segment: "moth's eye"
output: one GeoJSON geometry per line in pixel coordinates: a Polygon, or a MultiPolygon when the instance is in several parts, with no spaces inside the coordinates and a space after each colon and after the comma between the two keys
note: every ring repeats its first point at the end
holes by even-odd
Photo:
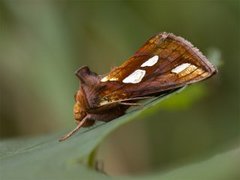
{"type": "Polygon", "coordinates": [[[85,111],[81,111],[80,113],[82,117],[86,116],[86,112],[85,111]]]}

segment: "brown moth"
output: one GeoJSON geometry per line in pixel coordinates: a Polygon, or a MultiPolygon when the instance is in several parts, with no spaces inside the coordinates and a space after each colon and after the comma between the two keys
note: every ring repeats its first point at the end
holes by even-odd
{"type": "Polygon", "coordinates": [[[138,101],[146,98],[165,95],[185,86],[208,78],[217,72],[216,68],[212,65],[202,53],[189,42],[181,37],[176,36],[173,34],[164,32],[152,37],[131,57],[120,66],[115,68],[106,75],[98,75],[90,70],[86,65],[75,72],[80,81],[81,85],[75,96],[74,117],[78,124],[76,128],[59,140],[62,141],[68,138],[82,127],[88,127],[93,125],[97,121],[102,121],[107,122],[112,120],[125,114],[126,110],[131,106],[138,105],[138,101]]]}

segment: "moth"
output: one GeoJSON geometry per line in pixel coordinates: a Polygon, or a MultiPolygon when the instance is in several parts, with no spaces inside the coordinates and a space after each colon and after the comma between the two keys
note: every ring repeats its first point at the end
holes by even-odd
{"type": "Polygon", "coordinates": [[[163,32],[152,37],[131,57],[120,66],[113,69],[106,75],[99,75],[93,72],[86,66],[82,67],[76,71],[76,75],[79,79],[81,84],[79,90],[75,93],[74,117],[77,123],[76,128],[61,138],[60,141],[67,139],[82,127],[88,127],[93,125],[97,121],[101,121],[108,122],[125,114],[127,109],[132,106],[138,105],[138,101],[151,97],[162,96],[166,95],[184,86],[204,80],[215,74],[217,70],[207,59],[201,52],[188,41],[183,38],[170,33],[163,32]]]}

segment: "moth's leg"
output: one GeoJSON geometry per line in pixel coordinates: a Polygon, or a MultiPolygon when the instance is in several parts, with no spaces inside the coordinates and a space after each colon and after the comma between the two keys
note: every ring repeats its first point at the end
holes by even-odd
{"type": "Polygon", "coordinates": [[[136,107],[136,109],[140,109],[138,110],[143,109],[144,105],[142,103],[138,103],[126,102],[119,102],[119,104],[129,106],[136,107]]]}
{"type": "Polygon", "coordinates": [[[143,97],[138,97],[126,99],[119,100],[118,103],[122,105],[137,106],[143,107],[143,104],[139,103],[130,102],[126,102],[126,101],[135,100],[139,100],[150,99],[154,97],[152,96],[147,96],[143,97]]]}
{"type": "Polygon", "coordinates": [[[140,103],[125,102],[128,101],[141,100],[155,98],[152,96],[146,96],[144,97],[138,97],[125,99],[120,100],[122,99],[112,102],[108,103],[108,105],[116,103],[124,105],[137,106],[144,106],[140,103]]]}
{"type": "Polygon", "coordinates": [[[147,96],[143,97],[138,97],[125,99],[119,100],[119,102],[123,102],[131,100],[141,100],[154,98],[154,96],[147,96]]]}
{"type": "Polygon", "coordinates": [[[59,139],[60,142],[65,140],[69,138],[70,137],[75,133],[81,128],[88,118],[88,116],[85,116],[87,117],[83,117],[85,118],[81,120],[75,129],[74,129],[70,132],[59,139]]]}
{"type": "Polygon", "coordinates": [[[140,103],[136,103],[126,102],[120,102],[118,103],[122,105],[135,106],[144,106],[140,103]]]}

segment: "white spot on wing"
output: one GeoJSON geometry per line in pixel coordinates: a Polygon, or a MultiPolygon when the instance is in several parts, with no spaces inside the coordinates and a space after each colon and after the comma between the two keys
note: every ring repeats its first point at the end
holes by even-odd
{"type": "Polygon", "coordinates": [[[158,55],[157,55],[153,56],[153,57],[149,59],[141,65],[141,67],[152,66],[157,63],[159,58],[158,55]]]}
{"type": "Polygon", "coordinates": [[[190,66],[192,64],[186,63],[184,63],[180,65],[171,70],[171,72],[176,73],[177,73],[177,74],[181,72],[190,66]]]}
{"type": "Polygon", "coordinates": [[[139,70],[136,70],[131,74],[124,79],[123,80],[122,82],[125,83],[131,83],[135,84],[141,82],[142,78],[145,76],[146,72],[147,71],[143,70],[137,69],[139,70]]]}

